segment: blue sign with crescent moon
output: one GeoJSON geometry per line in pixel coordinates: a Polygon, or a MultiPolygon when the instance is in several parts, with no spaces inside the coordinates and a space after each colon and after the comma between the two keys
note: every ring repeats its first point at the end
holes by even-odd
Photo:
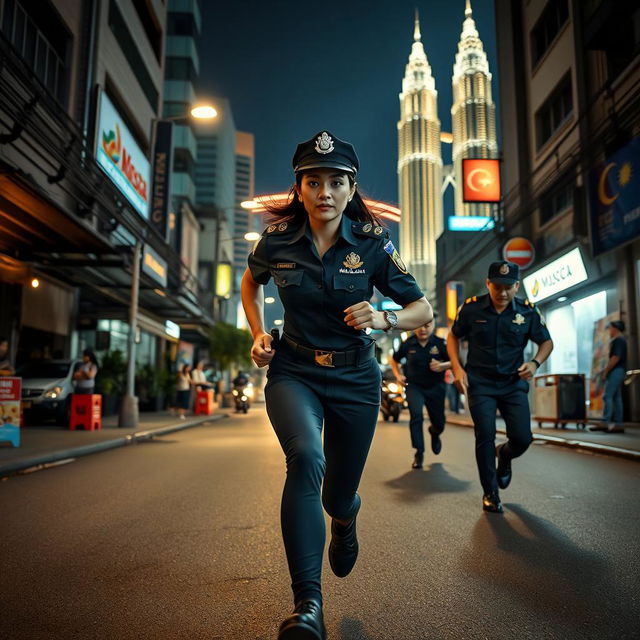
{"type": "Polygon", "coordinates": [[[613,249],[635,238],[640,236],[640,138],[635,138],[591,172],[590,181],[590,212],[593,255],[596,256],[613,249]]]}

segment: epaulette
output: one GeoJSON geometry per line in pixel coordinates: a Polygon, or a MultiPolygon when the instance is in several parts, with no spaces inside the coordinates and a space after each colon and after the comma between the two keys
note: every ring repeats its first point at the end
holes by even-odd
{"type": "Polygon", "coordinates": [[[535,309],[535,304],[531,302],[527,299],[526,298],[523,302],[524,306],[531,307],[529,308],[535,309]]]}
{"type": "Polygon", "coordinates": [[[287,221],[276,224],[271,224],[264,230],[263,235],[267,235],[275,233],[281,233],[286,231],[292,228],[292,225],[287,221]]]}
{"type": "Polygon", "coordinates": [[[465,304],[468,304],[477,302],[477,296],[473,296],[473,297],[468,298],[465,300],[465,304]]]}
{"type": "Polygon", "coordinates": [[[359,235],[376,238],[388,238],[389,236],[388,232],[381,226],[374,225],[369,222],[352,222],[352,230],[359,235]]]}

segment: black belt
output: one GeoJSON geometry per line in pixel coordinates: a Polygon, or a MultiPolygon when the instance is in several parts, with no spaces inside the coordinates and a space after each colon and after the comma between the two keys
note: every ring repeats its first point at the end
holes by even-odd
{"type": "Polygon", "coordinates": [[[368,346],[358,349],[343,351],[332,351],[312,349],[301,345],[293,341],[287,336],[283,334],[282,338],[293,351],[304,359],[314,363],[319,366],[328,367],[357,366],[362,362],[374,357],[375,351],[375,343],[373,342],[368,346]]]}

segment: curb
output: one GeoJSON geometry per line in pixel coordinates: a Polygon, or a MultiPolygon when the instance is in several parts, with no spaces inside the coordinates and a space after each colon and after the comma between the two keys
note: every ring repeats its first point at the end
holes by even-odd
{"type": "Polygon", "coordinates": [[[89,445],[55,451],[44,455],[21,460],[0,466],[0,478],[21,473],[27,473],[63,464],[76,458],[152,439],[154,436],[159,436],[197,426],[206,422],[217,421],[227,417],[227,414],[213,414],[213,415],[157,428],[140,431],[128,435],[89,445]]]}
{"type": "MultiPolygon", "coordinates": [[[[533,439],[555,445],[576,450],[579,450],[595,454],[615,456],[637,461],[640,461],[640,451],[601,444],[563,438],[560,437],[533,433],[533,439]]],[[[473,423],[455,418],[451,419],[447,417],[446,422],[458,426],[473,428],[473,423]]],[[[502,435],[506,435],[506,430],[498,427],[496,432],[502,435]]]]}

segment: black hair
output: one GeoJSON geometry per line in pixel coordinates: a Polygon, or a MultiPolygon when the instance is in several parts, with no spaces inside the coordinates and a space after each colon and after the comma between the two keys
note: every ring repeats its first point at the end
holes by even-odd
{"type": "Polygon", "coordinates": [[[94,353],[91,349],[87,348],[83,350],[83,356],[87,356],[94,365],[98,366],[98,362],[96,357],[94,353]]]}
{"type": "Polygon", "coordinates": [[[4,342],[9,342],[7,337],[3,336],[0,336],[0,344],[4,342]]]}
{"type": "MultiPolygon", "coordinates": [[[[304,172],[299,172],[296,176],[296,184],[290,188],[288,202],[283,205],[272,203],[263,203],[267,211],[265,218],[268,224],[285,221],[302,222],[308,215],[295,187],[300,188],[304,172]]],[[[350,187],[356,186],[353,197],[348,203],[343,213],[351,220],[370,223],[377,226],[382,226],[380,219],[367,207],[359,191],[353,175],[349,172],[336,169],[336,173],[340,173],[348,178],[350,187]]]]}

